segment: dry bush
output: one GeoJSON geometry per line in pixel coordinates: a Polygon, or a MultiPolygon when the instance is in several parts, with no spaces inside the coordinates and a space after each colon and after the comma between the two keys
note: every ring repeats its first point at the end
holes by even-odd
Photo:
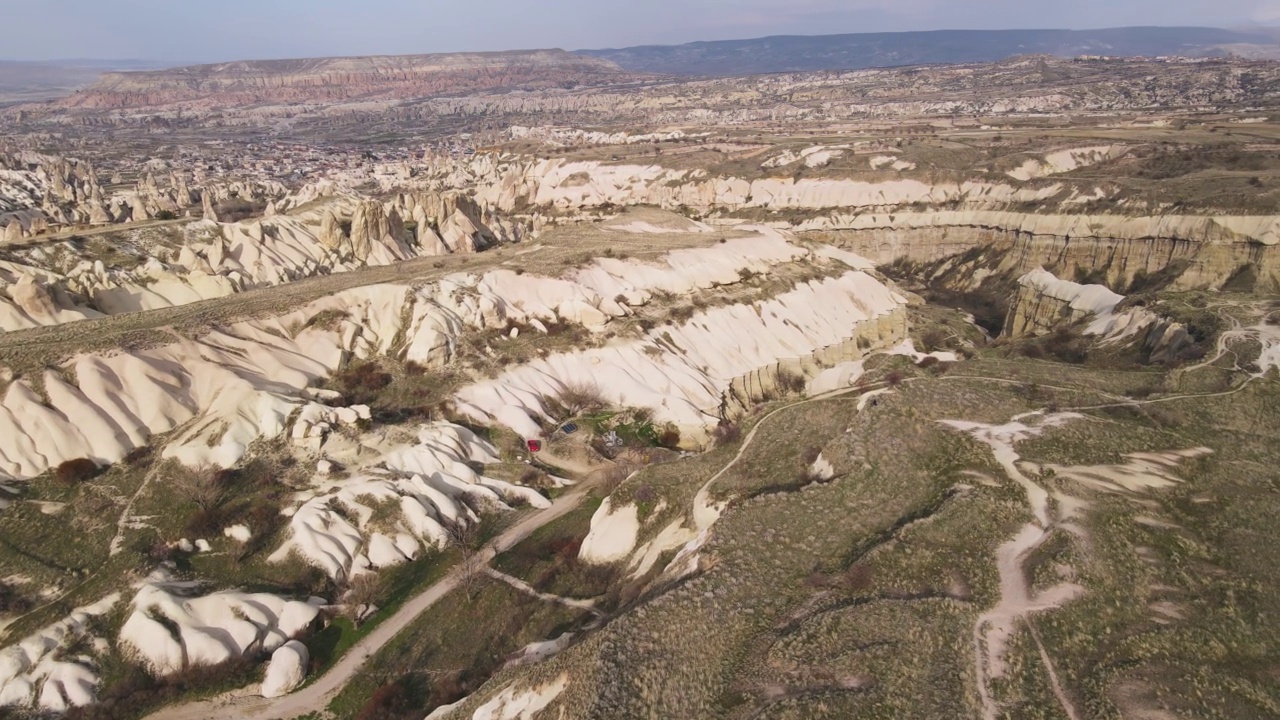
{"type": "Polygon", "coordinates": [[[800,461],[803,466],[807,468],[813,465],[821,454],[821,448],[814,446],[810,446],[803,451],[800,456],[800,461]]]}
{"type": "Polygon", "coordinates": [[[1061,361],[1076,364],[1083,363],[1087,356],[1090,342],[1079,333],[1067,328],[1059,328],[1044,341],[1044,349],[1051,356],[1061,361]]]}
{"type": "Polygon", "coordinates": [[[219,505],[225,497],[233,474],[221,471],[210,464],[202,464],[195,467],[188,467],[175,460],[169,460],[166,474],[170,484],[179,495],[203,510],[209,510],[219,505]]]}
{"type": "Polygon", "coordinates": [[[356,716],[357,720],[400,720],[413,711],[415,703],[407,683],[408,677],[403,677],[395,681],[384,685],[375,690],[356,716]]]}
{"type": "Polygon", "coordinates": [[[344,612],[353,622],[368,608],[381,602],[384,593],[384,589],[379,575],[374,572],[367,572],[356,576],[350,580],[347,591],[343,597],[344,603],[344,612]]]}
{"type": "Polygon", "coordinates": [[[553,399],[565,412],[569,416],[575,416],[585,412],[600,410],[608,405],[600,387],[592,381],[574,381],[565,383],[553,399]]]}
{"type": "Polygon", "coordinates": [[[377,364],[371,361],[350,365],[334,375],[329,384],[343,395],[346,404],[359,405],[370,405],[377,399],[381,391],[393,382],[394,378],[391,374],[381,370],[377,364]]]}
{"type": "Polygon", "coordinates": [[[607,494],[611,493],[619,487],[626,479],[631,474],[632,470],[629,466],[620,463],[614,465],[603,471],[603,475],[601,481],[603,491],[607,494]]]}
{"type": "Polygon", "coordinates": [[[666,426],[658,437],[658,443],[661,447],[674,450],[679,448],[681,436],[678,430],[673,426],[666,426]]]}
{"type": "Polygon", "coordinates": [[[785,394],[797,394],[803,392],[806,384],[804,376],[801,374],[786,368],[781,368],[777,371],[775,380],[777,388],[785,394]]]}
{"type": "Polygon", "coordinates": [[[0,581],[0,615],[18,615],[29,611],[33,605],[31,599],[18,591],[10,584],[0,581]]]}
{"type": "Polygon", "coordinates": [[[66,461],[57,466],[54,475],[56,480],[65,485],[74,485],[88,480],[97,474],[99,468],[95,462],[86,458],[79,458],[66,461]]]}
{"type": "Polygon", "coordinates": [[[198,509],[193,515],[189,517],[185,526],[185,530],[188,535],[198,538],[217,537],[222,531],[223,527],[227,524],[225,515],[221,508],[215,507],[198,509]]]}
{"type": "Polygon", "coordinates": [[[920,339],[923,352],[931,352],[944,349],[949,338],[948,334],[941,328],[936,327],[932,327],[927,329],[922,333],[920,339]]]}
{"type": "Polygon", "coordinates": [[[735,423],[722,420],[712,432],[712,436],[716,445],[721,445],[730,444],[738,441],[741,437],[741,428],[735,423]]]}
{"type": "Polygon", "coordinates": [[[170,676],[156,677],[139,666],[126,665],[122,674],[101,691],[96,704],[72,708],[62,717],[66,720],[122,720],[141,717],[158,707],[193,695],[226,688],[245,686],[258,677],[260,657],[253,654],[224,661],[216,665],[195,665],[170,676]]]}

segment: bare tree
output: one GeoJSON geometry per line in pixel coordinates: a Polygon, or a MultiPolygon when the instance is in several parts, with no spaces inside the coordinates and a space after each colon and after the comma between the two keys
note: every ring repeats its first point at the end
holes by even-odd
{"type": "Polygon", "coordinates": [[[484,565],[477,553],[480,545],[480,538],[478,525],[474,523],[468,523],[462,518],[446,524],[449,546],[458,550],[461,556],[460,570],[462,574],[462,581],[468,600],[474,599],[476,587],[475,582],[484,565]]]}
{"type": "Polygon", "coordinates": [[[383,591],[382,583],[378,574],[373,572],[366,572],[351,578],[344,598],[345,612],[353,622],[359,622],[366,617],[381,599],[383,591]]]}
{"type": "Polygon", "coordinates": [[[607,405],[603,392],[599,386],[592,381],[571,381],[565,383],[554,399],[561,405],[569,416],[575,416],[581,413],[601,409],[607,405]]]}
{"type": "Polygon", "coordinates": [[[187,500],[193,503],[203,510],[209,510],[219,505],[223,499],[227,489],[223,474],[212,465],[202,464],[195,467],[188,467],[175,460],[171,460],[166,473],[174,489],[187,500]]]}

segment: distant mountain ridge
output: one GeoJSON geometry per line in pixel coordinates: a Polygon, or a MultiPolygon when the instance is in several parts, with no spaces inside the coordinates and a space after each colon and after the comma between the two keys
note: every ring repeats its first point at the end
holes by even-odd
{"type": "Polygon", "coordinates": [[[0,59],[0,103],[41,101],[65,96],[76,89],[93,83],[105,72],[111,71],[152,69],[163,67],[163,63],[141,60],[65,59],[46,61],[21,61],[0,59]]]}
{"type": "Polygon", "coordinates": [[[96,83],[60,101],[63,106],[94,109],[155,107],[181,103],[223,108],[268,103],[341,102],[355,99],[384,100],[514,89],[537,89],[619,81],[630,76],[610,61],[557,49],[417,55],[340,57],[241,61],[144,71],[103,73],[96,83]]]}
{"type": "Polygon", "coordinates": [[[1225,56],[1233,53],[1232,47],[1271,48],[1280,53],[1280,42],[1266,34],[1200,27],[1129,27],[1092,30],[951,30],[804,36],[776,36],[739,40],[693,42],[680,45],[651,45],[614,49],[580,50],[580,54],[610,60],[627,71],[675,75],[733,75],[956,63],[995,62],[1019,55],[1044,54],[1065,57],[1084,55],[1143,56],[1225,56]]]}

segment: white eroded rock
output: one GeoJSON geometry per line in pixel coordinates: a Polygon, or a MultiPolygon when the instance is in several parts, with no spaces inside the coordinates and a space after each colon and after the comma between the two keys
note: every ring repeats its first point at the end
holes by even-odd
{"type": "Polygon", "coordinates": [[[63,652],[88,633],[88,621],[109,612],[119,601],[120,595],[115,593],[91,605],[79,608],[63,619],[14,644],[0,650],[0,707],[11,707],[23,710],[61,713],[72,707],[88,705],[96,701],[96,689],[99,681],[92,659],[84,655],[69,656],[63,652]]]}
{"type": "Polygon", "coordinates": [[[320,612],[317,606],[264,593],[246,593],[229,590],[200,595],[198,582],[176,580],[163,568],[152,573],[140,586],[132,604],[132,611],[120,630],[120,642],[157,674],[170,674],[193,666],[214,665],[242,655],[252,648],[276,649],[307,627],[320,612]]]}
{"type": "Polygon", "coordinates": [[[502,423],[524,437],[537,437],[541,427],[535,418],[546,417],[541,397],[556,395],[563,387],[584,377],[593,377],[607,401],[616,406],[649,408],[658,422],[671,422],[696,439],[716,422],[723,395],[736,378],[786,359],[798,359],[854,338],[860,324],[897,313],[906,301],[866,272],[852,271],[841,276],[802,284],[790,292],[750,305],[734,305],[709,309],[684,323],[653,328],[643,340],[615,343],[604,347],[554,355],[508,370],[498,377],[463,388],[457,394],[458,409],[482,423],[502,423]]]}
{"type": "Polygon", "coordinates": [[[567,674],[563,674],[554,681],[542,686],[518,690],[513,686],[509,686],[491,700],[478,708],[472,715],[472,720],[532,720],[562,693],[568,685],[569,681],[567,674]]]}
{"type": "Polygon", "coordinates": [[[290,640],[272,653],[261,688],[261,695],[265,698],[280,697],[293,691],[304,682],[309,661],[309,654],[305,645],[296,640],[290,640]]]}
{"type": "Polygon", "coordinates": [[[537,491],[477,474],[469,464],[497,462],[497,450],[465,428],[447,423],[432,423],[420,429],[416,443],[394,447],[364,468],[355,468],[350,478],[327,480],[296,496],[297,506],[290,519],[290,538],[270,558],[279,562],[295,552],[336,579],[344,579],[374,569],[396,565],[418,557],[426,549],[443,547],[448,541],[447,526],[454,523],[470,524],[479,521],[472,506],[504,510],[517,503],[547,508],[550,502],[537,491]],[[394,507],[393,514],[375,527],[372,523],[377,505],[394,507]]]}
{"type": "Polygon", "coordinates": [[[605,564],[625,559],[635,547],[640,527],[637,504],[627,504],[614,511],[610,498],[606,498],[593,516],[591,522],[591,529],[583,541],[579,551],[579,559],[594,564],[605,564]]]}

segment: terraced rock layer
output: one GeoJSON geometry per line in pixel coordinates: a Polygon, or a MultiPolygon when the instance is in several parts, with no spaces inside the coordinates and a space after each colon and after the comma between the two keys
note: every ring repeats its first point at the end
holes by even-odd
{"type": "Polygon", "coordinates": [[[239,106],[262,103],[334,102],[354,98],[387,99],[470,93],[501,88],[539,89],[622,79],[627,76],[611,61],[576,55],[560,50],[309,59],[301,60],[248,61],[143,72],[109,73],[85,90],[62,101],[63,107],[97,109],[139,108],[178,103],[192,103],[209,106],[239,106]]]}

